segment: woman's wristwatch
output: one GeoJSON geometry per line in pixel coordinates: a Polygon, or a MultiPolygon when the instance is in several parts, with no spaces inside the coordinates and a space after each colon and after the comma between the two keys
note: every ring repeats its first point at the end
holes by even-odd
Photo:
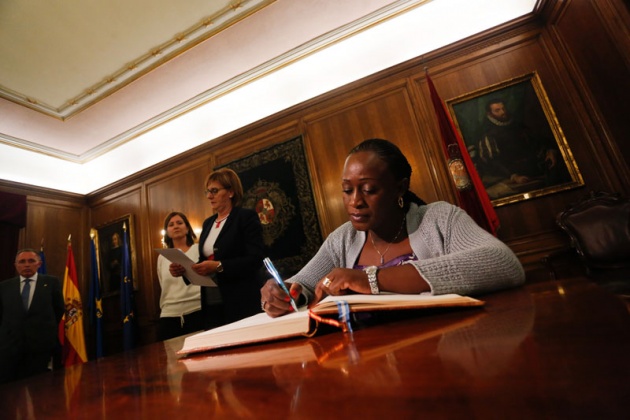
{"type": "Polygon", "coordinates": [[[223,272],[223,267],[221,262],[218,262],[218,265],[216,267],[216,272],[220,273],[223,272]]]}
{"type": "Polygon", "coordinates": [[[371,292],[371,294],[376,295],[380,293],[380,292],[377,281],[377,277],[378,267],[376,266],[369,266],[365,268],[364,267],[364,272],[367,274],[371,292]]]}

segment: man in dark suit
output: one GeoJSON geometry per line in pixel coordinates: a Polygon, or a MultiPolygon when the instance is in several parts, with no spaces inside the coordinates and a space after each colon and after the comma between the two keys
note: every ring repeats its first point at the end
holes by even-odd
{"type": "Polygon", "coordinates": [[[54,352],[58,345],[58,325],[64,314],[64,302],[61,283],[58,278],[37,273],[41,260],[38,253],[31,249],[23,249],[16,254],[15,265],[18,276],[0,282],[0,383],[6,382],[47,371],[54,352]]]}

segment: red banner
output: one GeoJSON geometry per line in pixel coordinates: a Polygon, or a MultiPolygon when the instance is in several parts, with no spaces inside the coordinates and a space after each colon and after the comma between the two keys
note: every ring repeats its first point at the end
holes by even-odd
{"type": "Polygon", "coordinates": [[[443,143],[444,152],[448,160],[449,171],[455,184],[460,207],[466,211],[481,227],[496,236],[500,222],[479,175],[474,166],[463,140],[459,134],[448,112],[444,103],[439,96],[427,71],[426,75],[432,101],[438,122],[443,143]]]}

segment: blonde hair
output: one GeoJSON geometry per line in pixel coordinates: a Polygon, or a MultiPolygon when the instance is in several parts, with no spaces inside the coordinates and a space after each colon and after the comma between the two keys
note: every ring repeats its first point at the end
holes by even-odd
{"type": "Polygon", "coordinates": [[[226,168],[222,168],[214,171],[207,176],[205,181],[204,188],[207,188],[208,184],[213,181],[220,183],[223,187],[232,191],[233,195],[231,199],[233,206],[240,206],[243,198],[243,188],[239,177],[233,169],[226,168]]]}

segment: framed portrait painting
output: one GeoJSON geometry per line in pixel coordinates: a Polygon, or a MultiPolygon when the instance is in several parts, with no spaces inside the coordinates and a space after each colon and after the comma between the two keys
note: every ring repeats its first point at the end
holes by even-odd
{"type": "Polygon", "coordinates": [[[136,284],[137,273],[135,255],[135,245],[133,218],[130,213],[117,219],[95,227],[91,232],[95,232],[95,241],[102,295],[106,296],[120,293],[121,282],[123,274],[123,253],[127,254],[127,260],[131,265],[131,273],[135,291],[137,282],[136,284]],[[127,248],[124,247],[124,241],[125,235],[127,240],[127,248]]]}
{"type": "Polygon", "coordinates": [[[529,74],[486,87],[446,101],[447,106],[487,191],[495,207],[578,187],[584,185],[583,179],[537,73],[529,74]]]}

